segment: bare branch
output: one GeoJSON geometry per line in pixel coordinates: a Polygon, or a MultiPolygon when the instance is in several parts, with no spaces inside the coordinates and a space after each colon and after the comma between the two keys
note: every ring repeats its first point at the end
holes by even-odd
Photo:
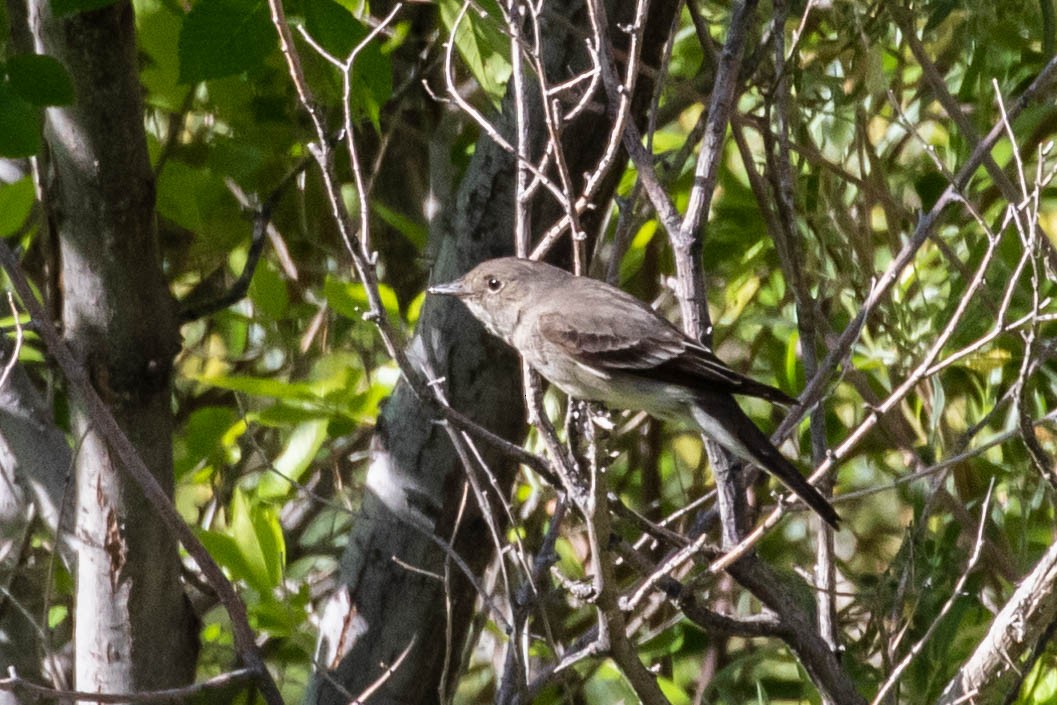
{"type": "Polygon", "coordinates": [[[107,693],[58,690],[29,682],[10,672],[8,678],[0,679],[0,691],[24,693],[34,700],[68,702],[117,703],[162,703],[185,702],[190,699],[208,697],[208,693],[249,686],[257,677],[250,668],[243,668],[219,675],[202,682],[184,687],[152,691],[141,691],[129,693],[107,693]]]}
{"type": "Polygon", "coordinates": [[[880,705],[885,699],[886,694],[895,686],[906,669],[921,652],[932,637],[956,601],[964,596],[963,591],[966,581],[979,560],[984,542],[984,531],[986,527],[991,495],[994,485],[993,480],[981,509],[976,539],[971,553],[961,574],[955,584],[949,596],[923,635],[908,651],[903,659],[892,672],[878,690],[871,705],[880,705]]]}
{"type": "Polygon", "coordinates": [[[1018,674],[1018,662],[1033,646],[1057,617],[1057,543],[1054,543],[1022,582],[996,617],[990,628],[973,653],[951,680],[938,700],[936,705],[955,705],[971,698],[981,702],[993,700],[1007,689],[1008,685],[1018,674]]]}
{"type": "Polygon", "coordinates": [[[38,303],[28,282],[22,274],[17,258],[5,242],[0,242],[0,264],[7,273],[25,308],[38,324],[37,329],[49,353],[62,371],[73,393],[85,407],[92,421],[127,471],[131,474],[162,521],[177,538],[200,568],[230,617],[235,644],[241,658],[257,681],[268,705],[279,705],[283,702],[277,686],[266,666],[248,621],[245,605],[216,562],[180,516],[167,494],[141,458],[137,450],[89,381],[88,375],[52,326],[42,306],[38,303]]]}

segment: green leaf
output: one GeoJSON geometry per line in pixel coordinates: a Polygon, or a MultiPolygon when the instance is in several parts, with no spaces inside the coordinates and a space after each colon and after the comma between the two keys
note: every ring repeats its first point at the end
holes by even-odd
{"type": "Polygon", "coordinates": [[[690,705],[694,700],[687,691],[670,678],[664,677],[658,677],[657,681],[660,688],[668,702],[672,705],[690,705]]]}
{"type": "Polygon", "coordinates": [[[55,605],[48,609],[48,627],[52,629],[56,628],[66,620],[68,616],[68,607],[64,605],[55,605]]]}
{"type": "Polygon", "coordinates": [[[1026,694],[1030,695],[1021,702],[1042,705],[1057,701],[1057,670],[1047,666],[1044,659],[1039,659],[1032,669],[1029,678],[1025,680],[1026,686],[1021,690],[1026,694]]]}
{"type": "Polygon", "coordinates": [[[190,89],[187,85],[179,85],[179,60],[177,48],[185,14],[177,8],[166,4],[161,0],[135,0],[137,40],[141,56],[140,82],[145,88],[144,97],[146,104],[167,112],[179,113],[190,89]]]}
{"type": "Polygon", "coordinates": [[[35,155],[41,147],[41,115],[39,110],[12,91],[7,83],[0,83],[0,157],[27,157],[35,155]]]}
{"type": "Polygon", "coordinates": [[[222,458],[222,453],[225,442],[232,444],[237,436],[228,439],[229,432],[236,423],[240,422],[239,416],[234,409],[227,407],[217,407],[211,406],[197,409],[190,415],[180,435],[180,441],[175,448],[175,475],[181,477],[205,460],[213,462],[222,458]]]}
{"type": "Polygon", "coordinates": [[[27,102],[37,106],[69,105],[74,102],[74,91],[71,78],[62,64],[50,55],[24,54],[11,57],[7,64],[8,77],[13,91],[27,102]]]}
{"type": "MultiPolygon", "coordinates": [[[[252,612],[255,624],[259,629],[268,632],[270,637],[296,638],[300,635],[306,637],[304,625],[309,618],[306,609],[302,606],[295,604],[284,596],[283,599],[266,599],[254,607],[252,612]]],[[[312,640],[306,641],[307,653],[311,653],[312,640]]]]}
{"type": "Polygon", "coordinates": [[[285,545],[277,514],[269,508],[260,506],[252,506],[243,492],[236,489],[230,507],[230,531],[247,571],[245,578],[253,587],[261,592],[268,592],[280,584],[285,563],[285,545]]]}
{"type": "Polygon", "coordinates": [[[634,692],[621,673],[611,660],[605,660],[586,681],[583,686],[586,703],[631,703],[638,702],[634,692]]]}
{"type": "Polygon", "coordinates": [[[260,593],[267,594],[279,584],[282,578],[285,561],[285,546],[280,525],[274,511],[267,508],[251,506],[243,492],[236,488],[229,511],[229,526],[227,532],[216,530],[198,532],[198,537],[214,559],[229,572],[233,579],[244,581],[260,593]]]}
{"type": "MultiPolygon", "coordinates": [[[[347,60],[355,48],[365,40],[369,33],[366,27],[343,6],[331,0],[304,0],[305,28],[330,56],[339,61],[347,60]]],[[[381,107],[392,94],[391,64],[381,51],[379,38],[361,48],[352,67],[350,99],[354,114],[367,116],[378,129],[381,107]]]]}
{"type": "Polygon", "coordinates": [[[286,287],[286,283],[276,269],[266,261],[260,261],[256,269],[249,290],[249,295],[254,304],[263,315],[274,320],[283,318],[289,306],[289,295],[286,287]]]}
{"type": "Polygon", "coordinates": [[[304,0],[305,25],[308,32],[334,59],[345,60],[353,50],[368,34],[363,25],[346,9],[332,0],[304,0]]]}
{"type": "MultiPolygon", "coordinates": [[[[345,282],[333,277],[328,277],[324,284],[324,294],[330,307],[342,316],[355,320],[361,319],[364,313],[369,311],[369,303],[365,288],[362,284],[353,282],[345,282]]],[[[400,315],[398,298],[392,288],[384,284],[378,284],[379,294],[382,305],[390,317],[398,319],[400,315]]]]}
{"type": "Polygon", "coordinates": [[[426,295],[424,291],[420,293],[408,304],[406,312],[406,318],[409,324],[415,324],[419,319],[422,307],[425,301],[426,295]]]}
{"type": "Polygon", "coordinates": [[[371,209],[381,220],[401,234],[419,250],[425,249],[428,235],[428,228],[423,224],[412,219],[401,213],[386,206],[375,198],[370,205],[371,209]]]}
{"type": "MultiPolygon", "coordinates": [[[[511,73],[509,46],[499,25],[500,12],[494,0],[483,0],[478,4],[485,12],[484,16],[472,10],[462,14],[455,40],[456,47],[471,73],[495,105],[500,101],[511,73]]],[[[464,4],[459,0],[440,0],[441,19],[449,32],[459,18],[464,4]]]]}
{"type": "Polygon", "coordinates": [[[262,0],[199,0],[186,17],[179,37],[180,83],[193,83],[241,73],[261,65],[277,43],[266,3],[262,0]]]}
{"type": "Polygon", "coordinates": [[[215,332],[222,338],[229,355],[237,357],[245,353],[249,341],[250,323],[247,317],[229,309],[214,316],[212,320],[215,332]]]}
{"type": "Polygon", "coordinates": [[[932,10],[929,14],[924,30],[927,32],[936,28],[961,4],[958,0],[939,0],[932,3],[932,10]]]}
{"type": "Polygon", "coordinates": [[[64,15],[100,9],[116,4],[117,0],[51,0],[51,7],[53,12],[57,15],[64,15]]]}
{"type": "Polygon", "coordinates": [[[285,400],[318,401],[319,397],[312,385],[304,383],[295,383],[269,378],[262,378],[245,376],[201,375],[192,378],[203,384],[219,388],[260,397],[285,400]]]}
{"type": "Polygon", "coordinates": [[[317,453],[327,438],[328,423],[327,419],[315,419],[298,425],[288,439],[282,452],[273,462],[275,472],[267,472],[262,478],[258,487],[258,493],[264,500],[286,496],[292,489],[291,481],[298,481],[315,459],[317,453]]]}
{"type": "Polygon", "coordinates": [[[0,184],[0,237],[7,237],[17,232],[23,225],[30,214],[36,198],[34,186],[31,178],[27,176],[10,184],[0,184]]]}
{"type": "Polygon", "coordinates": [[[392,94],[391,68],[389,60],[381,54],[376,45],[372,44],[361,52],[358,56],[353,69],[353,81],[350,99],[354,115],[365,114],[370,120],[375,129],[380,131],[380,122],[381,108],[392,94]]]}
{"type": "Polygon", "coordinates": [[[256,507],[249,517],[252,523],[257,541],[256,545],[260,547],[262,553],[263,565],[266,569],[273,587],[277,586],[281,583],[284,573],[286,554],[285,541],[277,510],[270,507],[256,507]]]}
{"type": "Polygon", "coordinates": [[[330,307],[341,316],[354,320],[361,318],[365,310],[364,302],[353,294],[352,289],[353,285],[329,276],[324,283],[324,294],[330,307]]]}
{"type": "Polygon", "coordinates": [[[364,376],[363,360],[353,352],[333,352],[325,355],[316,360],[311,369],[308,380],[317,394],[322,398],[335,398],[344,399],[356,389],[358,381],[364,376]]]}
{"type": "Polygon", "coordinates": [[[158,198],[157,208],[159,213],[187,230],[201,234],[206,222],[208,210],[214,207],[217,193],[222,185],[215,181],[215,177],[206,170],[195,168],[176,160],[169,160],[160,174],[157,183],[158,198]]]}
{"type": "Polygon", "coordinates": [[[303,405],[290,404],[279,402],[253,414],[253,420],[258,424],[272,428],[281,428],[285,429],[307,421],[318,419],[327,412],[318,408],[307,407],[303,405]]]}
{"type": "Polygon", "coordinates": [[[797,355],[799,344],[799,331],[794,331],[788,337],[785,347],[784,369],[785,385],[787,389],[795,389],[799,388],[798,374],[800,369],[797,355]]]}
{"type": "Polygon", "coordinates": [[[210,554],[221,566],[227,570],[233,579],[252,583],[251,578],[251,571],[237,543],[232,536],[221,531],[198,531],[198,537],[210,554]]]}
{"type": "Polygon", "coordinates": [[[205,259],[218,257],[230,252],[248,240],[250,227],[217,171],[202,167],[192,166],[177,159],[169,159],[159,175],[157,183],[157,207],[159,214],[197,235],[193,242],[193,256],[205,259]]]}

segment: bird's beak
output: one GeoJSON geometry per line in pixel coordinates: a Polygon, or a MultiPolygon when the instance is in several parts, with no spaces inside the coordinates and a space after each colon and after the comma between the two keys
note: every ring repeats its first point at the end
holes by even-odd
{"type": "Polygon", "coordinates": [[[436,295],[447,295],[461,297],[468,295],[470,293],[461,279],[447,283],[434,285],[427,289],[428,293],[436,295]]]}

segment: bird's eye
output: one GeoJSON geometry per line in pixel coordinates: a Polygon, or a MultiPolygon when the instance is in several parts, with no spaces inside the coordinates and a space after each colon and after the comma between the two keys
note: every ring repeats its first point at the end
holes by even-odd
{"type": "Polygon", "coordinates": [[[487,288],[492,292],[498,292],[502,288],[503,284],[499,279],[493,276],[488,278],[486,282],[487,288]]]}

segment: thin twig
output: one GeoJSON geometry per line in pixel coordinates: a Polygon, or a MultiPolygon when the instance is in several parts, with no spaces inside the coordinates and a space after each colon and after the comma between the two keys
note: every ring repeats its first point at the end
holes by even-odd
{"type": "Polygon", "coordinates": [[[390,665],[386,666],[382,674],[373,682],[364,689],[361,693],[351,700],[350,705],[364,705],[368,700],[400,667],[416,643],[416,638],[412,638],[404,649],[390,665]]]}
{"type": "Polygon", "coordinates": [[[30,682],[18,676],[13,667],[8,667],[9,677],[0,680],[0,691],[25,694],[34,700],[40,700],[66,702],[119,703],[163,703],[186,702],[207,697],[209,693],[221,690],[225,691],[250,684],[255,680],[256,674],[249,668],[238,669],[215,676],[203,682],[177,688],[157,690],[149,690],[125,693],[107,693],[65,690],[58,690],[30,682]]]}
{"type": "Polygon", "coordinates": [[[61,370],[74,395],[85,408],[89,418],[139,486],[161,520],[181,543],[201,570],[231,619],[234,641],[240,657],[255,677],[263,697],[271,705],[279,705],[283,702],[277,686],[266,666],[248,621],[245,605],[218,565],[177,511],[171,499],[146,465],[135,447],[90,382],[87,373],[54,328],[21,271],[18,260],[6,242],[0,241],[0,262],[31,318],[38,321],[38,331],[49,353],[61,370]]]}
{"type": "Polygon", "coordinates": [[[921,652],[934,635],[939,626],[956,601],[963,596],[962,592],[965,584],[980,558],[984,533],[987,523],[990,502],[994,487],[993,477],[982,506],[976,540],[969,558],[951,593],[921,638],[915,643],[881,686],[870,705],[879,705],[887,694],[898,682],[903,673],[921,652]]]}
{"type": "MultiPolygon", "coordinates": [[[[887,294],[923,244],[929,238],[946,208],[957,200],[956,194],[962,190],[980,165],[986,151],[991,149],[1005,130],[1001,122],[992,127],[988,134],[977,146],[930,210],[920,218],[913,234],[882,275],[873,284],[869,294],[856,315],[839,337],[799,397],[800,402],[783,421],[773,436],[779,440],[784,439],[800,421],[805,413],[818,402],[839,364],[848,356],[868,317],[887,294]]],[[[773,511],[721,559],[711,568],[718,573],[746,554],[777,524],[786,511],[782,505],[773,511]]],[[[1053,58],[1007,111],[1011,121],[1044,92],[1049,90],[1057,71],[1057,58],[1053,58]]],[[[810,475],[812,481],[824,476],[842,459],[835,453],[810,475]]],[[[933,366],[931,364],[917,374],[924,375],[933,366]]]]}
{"type": "Polygon", "coordinates": [[[10,354],[10,358],[5,365],[2,373],[0,373],[0,389],[6,384],[8,379],[18,361],[22,346],[24,337],[21,322],[19,319],[19,313],[16,307],[13,294],[9,291],[7,294],[8,304],[12,314],[14,325],[14,345],[10,354]]]}

